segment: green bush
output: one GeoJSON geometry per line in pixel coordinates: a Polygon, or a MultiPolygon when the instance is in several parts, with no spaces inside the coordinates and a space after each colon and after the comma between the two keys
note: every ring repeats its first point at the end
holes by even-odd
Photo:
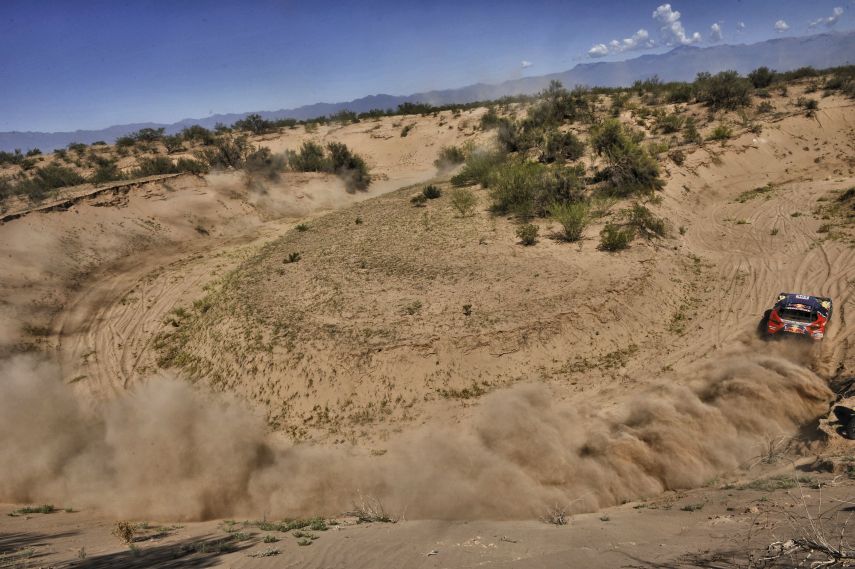
{"type": "Polygon", "coordinates": [[[434,164],[438,169],[443,170],[455,166],[464,162],[466,158],[466,152],[459,147],[453,145],[451,146],[443,146],[440,150],[437,158],[434,162],[434,164]]]}
{"type": "Polygon", "coordinates": [[[480,125],[482,130],[490,130],[497,127],[501,125],[501,120],[498,115],[494,107],[490,106],[485,114],[483,114],[480,120],[480,125]]]}
{"type": "Polygon", "coordinates": [[[495,168],[504,162],[506,155],[501,152],[477,151],[472,153],[468,156],[460,173],[451,178],[452,184],[456,186],[463,186],[473,184],[480,184],[485,187],[489,186],[491,174],[495,168]]]}
{"type": "Polygon", "coordinates": [[[268,147],[261,147],[251,152],[246,156],[244,168],[251,179],[263,178],[272,181],[278,180],[282,171],[288,168],[288,162],[285,156],[281,155],[274,155],[268,147]]]}
{"type": "Polygon", "coordinates": [[[494,170],[490,182],[492,204],[491,206],[494,212],[502,214],[513,214],[522,219],[531,218],[535,213],[535,199],[542,193],[546,168],[540,164],[528,162],[520,159],[514,159],[503,164],[494,170]]]}
{"type": "Polygon", "coordinates": [[[327,170],[327,164],[323,147],[319,144],[312,141],[305,141],[302,145],[300,151],[289,156],[289,164],[293,170],[303,172],[321,172],[327,170]]]}
{"type": "Polygon", "coordinates": [[[196,158],[205,163],[210,167],[216,169],[241,169],[245,165],[246,157],[256,150],[249,142],[246,136],[237,136],[225,135],[217,138],[212,146],[201,149],[195,153],[196,158]]]}
{"type": "Polygon", "coordinates": [[[776,72],[764,66],[756,69],[748,74],[748,78],[752,84],[754,88],[758,89],[767,88],[772,84],[776,77],[776,72]]]}
{"type": "Polygon", "coordinates": [[[606,159],[607,167],[600,176],[608,182],[608,190],[613,196],[622,197],[640,193],[648,193],[663,186],[663,182],[659,177],[658,163],[638,143],[640,136],[624,127],[617,119],[609,119],[592,129],[590,143],[595,152],[606,159]]]}
{"type": "Polygon", "coordinates": [[[182,151],[184,150],[183,141],[182,137],[178,135],[169,135],[163,137],[162,141],[166,149],[167,153],[172,153],[182,151]]]}
{"type": "Polygon", "coordinates": [[[163,156],[155,156],[157,157],[143,158],[138,161],[137,166],[130,174],[131,179],[156,175],[182,173],[204,174],[209,170],[203,162],[195,160],[183,158],[175,162],[168,158],[163,156]]]}
{"type": "Polygon", "coordinates": [[[561,132],[553,129],[544,136],[542,160],[547,163],[568,161],[576,161],[584,155],[585,145],[577,136],[570,132],[561,132]]]}
{"type": "Polygon", "coordinates": [[[751,82],[739,76],[737,71],[724,71],[714,75],[707,73],[699,73],[695,82],[696,95],[699,101],[704,103],[714,109],[728,109],[732,110],[749,105],[751,101],[751,82]]]}
{"type": "Polygon", "coordinates": [[[537,241],[539,230],[538,226],[530,223],[526,223],[518,227],[516,231],[516,235],[520,240],[523,245],[528,246],[534,245],[537,241]]]}
{"type": "Polygon", "coordinates": [[[603,250],[612,252],[626,249],[634,238],[634,229],[631,227],[625,227],[612,223],[607,223],[600,233],[601,242],[599,247],[603,250]]]}
{"type": "Polygon", "coordinates": [[[583,232],[589,221],[590,206],[585,202],[576,202],[574,203],[554,203],[549,208],[549,212],[552,218],[562,226],[563,231],[562,238],[567,241],[573,242],[581,239],[583,232]]]}
{"type": "Polygon", "coordinates": [[[237,121],[233,124],[233,129],[241,131],[247,131],[257,135],[273,132],[277,129],[271,121],[264,119],[258,114],[249,114],[244,118],[237,121]]]}
{"type": "Polygon", "coordinates": [[[690,117],[686,121],[683,135],[685,143],[700,144],[703,142],[703,138],[698,129],[694,118],[690,117]]]}
{"type": "Polygon", "coordinates": [[[24,159],[24,155],[22,154],[20,149],[15,149],[15,151],[13,152],[0,151],[0,166],[5,165],[20,165],[24,159]]]}
{"type": "Polygon", "coordinates": [[[810,117],[814,116],[819,108],[819,102],[815,99],[804,97],[800,97],[797,101],[797,106],[805,110],[806,116],[810,117]]]}
{"type": "Polygon", "coordinates": [[[636,230],[640,234],[649,239],[655,237],[665,237],[667,230],[667,226],[665,220],[654,215],[648,208],[641,204],[636,203],[628,210],[628,225],[636,230]]]}
{"type": "Polygon", "coordinates": [[[401,131],[400,136],[403,137],[407,137],[410,131],[414,128],[415,124],[409,124],[411,125],[406,125],[401,131]]]}
{"type": "Polygon", "coordinates": [[[723,123],[719,123],[714,129],[708,138],[715,141],[723,141],[727,140],[732,137],[733,133],[732,129],[727,125],[723,123]]]}
{"type": "Polygon", "coordinates": [[[436,199],[441,197],[442,193],[441,189],[434,185],[429,185],[423,188],[422,193],[426,199],[436,199]]]}
{"type": "Polygon", "coordinates": [[[192,125],[185,128],[178,134],[182,139],[189,142],[194,142],[209,146],[215,142],[215,135],[209,130],[199,125],[192,125]]]}
{"type": "Polygon", "coordinates": [[[451,206],[463,217],[467,217],[473,215],[478,201],[476,195],[470,190],[466,188],[456,188],[451,191],[451,206]]]}
{"type": "Polygon", "coordinates": [[[685,119],[679,115],[675,114],[669,114],[661,116],[657,120],[656,127],[663,133],[667,134],[679,132],[684,125],[685,119]]]}
{"type": "Polygon", "coordinates": [[[692,85],[687,83],[677,83],[669,90],[668,97],[668,101],[671,103],[690,103],[694,96],[694,90],[692,85]]]}
{"type": "Polygon", "coordinates": [[[124,175],[118,167],[115,161],[107,161],[99,166],[91,176],[88,181],[94,184],[100,184],[123,179],[124,175]]]}
{"type": "Polygon", "coordinates": [[[762,101],[757,107],[757,113],[764,114],[772,112],[775,110],[774,106],[768,101],[762,101]]]}

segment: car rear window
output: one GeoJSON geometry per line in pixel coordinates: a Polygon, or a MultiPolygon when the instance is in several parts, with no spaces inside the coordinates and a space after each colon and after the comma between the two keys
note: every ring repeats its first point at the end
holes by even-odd
{"type": "Polygon", "coordinates": [[[780,317],[785,320],[798,322],[809,323],[815,321],[815,312],[790,308],[783,308],[780,312],[780,317]]]}

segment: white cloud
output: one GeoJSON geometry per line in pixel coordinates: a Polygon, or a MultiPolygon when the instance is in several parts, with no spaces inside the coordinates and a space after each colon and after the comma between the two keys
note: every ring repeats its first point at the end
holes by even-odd
{"type": "Polygon", "coordinates": [[[782,33],[788,30],[789,30],[790,26],[787,23],[787,22],[781,19],[781,20],[776,21],[774,25],[774,29],[779,33],[782,33]]]}
{"type": "Polygon", "coordinates": [[[521,66],[523,69],[531,67],[534,64],[531,62],[526,60],[522,60],[521,62],[521,66]]]}
{"type": "Polygon", "coordinates": [[[609,54],[609,50],[607,46],[601,43],[602,44],[597,44],[591,48],[588,52],[589,57],[595,58],[599,57],[603,57],[609,54]]]}
{"type": "Polygon", "coordinates": [[[721,24],[717,23],[713,23],[710,27],[710,41],[715,42],[719,42],[723,40],[721,24]]]}
{"type": "Polygon", "coordinates": [[[652,48],[656,44],[649,38],[649,34],[646,29],[641,28],[630,37],[619,40],[615,39],[606,44],[595,44],[588,52],[588,56],[594,58],[603,57],[610,54],[652,48]]]}
{"type": "Polygon", "coordinates": [[[746,26],[744,22],[741,21],[737,23],[736,27],[739,32],[744,31],[746,26]]]}
{"type": "Polygon", "coordinates": [[[661,31],[666,45],[689,45],[697,43],[702,40],[700,33],[696,32],[688,35],[680,19],[682,14],[679,11],[673,10],[670,4],[666,3],[661,5],[653,12],[652,17],[661,24],[661,31]]]}
{"type": "Polygon", "coordinates": [[[841,7],[835,7],[832,12],[832,15],[827,17],[819,18],[810,22],[809,27],[814,28],[819,25],[823,25],[830,28],[834,26],[838,21],[843,14],[845,10],[841,7]]]}

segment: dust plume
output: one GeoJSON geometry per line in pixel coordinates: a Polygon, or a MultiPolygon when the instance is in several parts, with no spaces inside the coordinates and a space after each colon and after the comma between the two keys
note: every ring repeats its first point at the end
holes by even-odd
{"type": "Polygon", "coordinates": [[[826,411],[832,394],[818,375],[778,354],[759,355],[750,345],[692,372],[690,381],[659,383],[604,411],[557,401],[545,386],[525,385],[485,396],[477,414],[469,424],[425,428],[390,441],[384,456],[371,456],[363,450],[280,444],[268,433],[262,419],[233,398],[201,394],[179,380],[155,379],[107,405],[97,416],[88,415],[77,403],[52,364],[21,356],[0,365],[0,470],[0,500],[15,502],[50,502],[77,507],[95,507],[118,516],[143,518],[200,519],[231,516],[266,517],[336,514],[350,509],[357,494],[380,499],[388,512],[409,518],[508,519],[537,517],[547,504],[561,504],[576,512],[589,511],[673,489],[695,487],[757,455],[767,437],[793,432],[826,411]]]}

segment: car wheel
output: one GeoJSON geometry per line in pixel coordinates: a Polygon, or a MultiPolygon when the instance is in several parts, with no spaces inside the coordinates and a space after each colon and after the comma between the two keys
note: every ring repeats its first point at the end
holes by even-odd
{"type": "Polygon", "coordinates": [[[851,440],[855,440],[855,415],[850,420],[847,427],[846,433],[847,437],[851,440]]]}

